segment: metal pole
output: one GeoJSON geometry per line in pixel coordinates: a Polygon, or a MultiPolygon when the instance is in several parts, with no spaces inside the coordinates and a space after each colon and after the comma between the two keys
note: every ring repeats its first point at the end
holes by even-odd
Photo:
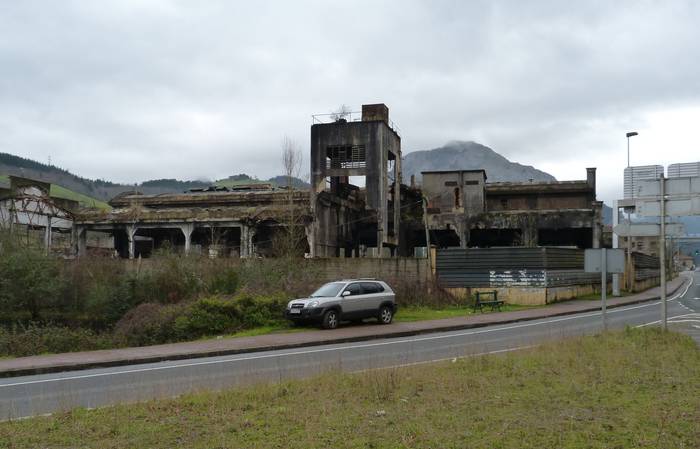
{"type": "Polygon", "coordinates": [[[666,289],[666,284],[665,241],[665,222],[666,218],[665,209],[665,179],[664,175],[661,175],[660,180],[660,265],[661,287],[661,315],[662,329],[667,330],[667,312],[666,289]]]}
{"type": "MultiPolygon", "coordinates": [[[[628,293],[632,291],[631,274],[631,232],[626,238],[627,246],[626,262],[625,279],[628,293]]],[[[627,168],[630,169],[630,138],[627,134],[627,168]]],[[[634,195],[633,182],[633,175],[631,170],[629,170],[630,182],[631,187],[632,185],[632,196],[634,195]]],[[[629,224],[631,229],[630,213],[628,211],[627,216],[627,220],[629,224]]]]}
{"type": "MultiPolygon", "coordinates": [[[[631,233],[626,237],[627,243],[627,266],[625,278],[627,286],[628,293],[632,292],[634,286],[632,276],[632,258],[631,254],[632,248],[632,238],[631,233]]],[[[631,231],[631,220],[630,211],[627,214],[627,221],[629,225],[631,231]]]]}
{"type": "MultiPolygon", "coordinates": [[[[612,282],[612,295],[616,297],[620,297],[620,274],[614,272],[612,282]]],[[[618,200],[613,200],[613,228],[619,224],[619,211],[618,200]]],[[[612,239],[613,247],[615,249],[619,248],[619,238],[617,234],[613,233],[612,239]]]]}
{"type": "Polygon", "coordinates": [[[603,328],[604,332],[607,332],[608,328],[606,309],[607,289],[607,259],[606,248],[602,248],[601,251],[601,308],[602,312],[603,328]]]}

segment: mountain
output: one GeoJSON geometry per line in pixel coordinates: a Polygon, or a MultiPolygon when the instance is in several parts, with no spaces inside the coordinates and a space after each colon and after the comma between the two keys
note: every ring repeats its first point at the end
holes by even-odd
{"type": "MultiPolygon", "coordinates": [[[[196,180],[158,179],[145,181],[139,184],[132,185],[115,183],[99,179],[95,180],[80,177],[64,169],[7,153],[0,153],[0,175],[15,175],[44,181],[64,188],[78,195],[82,195],[100,200],[107,201],[122,192],[136,190],[145,194],[175,193],[186,191],[193,188],[203,188],[213,184],[230,187],[243,184],[269,183],[275,186],[284,186],[288,183],[286,176],[277,176],[263,181],[245,174],[234,175],[224,179],[213,182],[206,180],[196,180]]],[[[292,185],[298,188],[308,188],[309,184],[298,178],[293,178],[292,185]]]]}
{"type": "Polygon", "coordinates": [[[557,181],[552,175],[529,166],[510,161],[490,148],[475,142],[467,141],[452,141],[441,147],[430,150],[412,152],[405,155],[402,160],[402,176],[406,183],[411,175],[415,175],[418,182],[421,178],[420,171],[462,169],[485,169],[488,182],[500,182],[504,181],[519,182],[525,182],[530,180],[539,181],[557,181]]]}
{"type": "Polygon", "coordinates": [[[613,212],[611,207],[604,204],[603,205],[603,209],[602,213],[603,217],[603,224],[606,225],[612,225],[613,221],[613,212]]]}

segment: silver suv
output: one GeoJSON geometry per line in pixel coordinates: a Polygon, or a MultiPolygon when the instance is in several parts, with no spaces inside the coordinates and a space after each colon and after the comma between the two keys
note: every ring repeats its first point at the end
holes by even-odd
{"type": "Polygon", "coordinates": [[[395,296],[394,292],[385,282],[372,279],[352,279],[332,282],[324,285],[307,298],[293,300],[288,303],[285,313],[286,318],[296,323],[304,323],[313,322],[320,323],[324,329],[332,329],[337,328],[341,320],[360,321],[365,318],[377,318],[381,324],[390,324],[396,311],[395,296]]]}

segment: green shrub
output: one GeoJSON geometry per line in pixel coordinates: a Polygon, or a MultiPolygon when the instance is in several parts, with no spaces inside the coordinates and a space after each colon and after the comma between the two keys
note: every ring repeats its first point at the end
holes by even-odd
{"type": "Polygon", "coordinates": [[[174,323],[176,319],[183,311],[183,307],[179,305],[163,305],[155,303],[143,303],[126,313],[116,324],[113,332],[115,341],[120,345],[139,346],[163,343],[177,340],[177,336],[174,331],[174,323]]]}
{"type": "Polygon", "coordinates": [[[227,334],[246,329],[278,323],[283,320],[283,312],[286,302],[285,297],[279,294],[270,296],[257,296],[246,294],[242,294],[230,299],[219,297],[202,298],[186,306],[174,321],[174,328],[172,333],[180,340],[196,339],[205,336],[227,334]]]}
{"type": "Polygon", "coordinates": [[[224,294],[231,295],[235,293],[239,285],[239,277],[235,267],[224,267],[222,270],[214,273],[211,280],[209,281],[208,290],[209,294],[224,294]]]}
{"type": "Polygon", "coordinates": [[[0,328],[0,356],[27,356],[48,353],[56,353],[105,349],[113,347],[114,343],[108,334],[97,334],[87,329],[76,329],[63,326],[47,325],[40,325],[31,323],[25,326],[14,326],[10,328],[0,328]]]}
{"type": "Polygon", "coordinates": [[[200,299],[189,305],[186,309],[184,314],[178,317],[175,321],[175,333],[183,339],[192,338],[197,338],[206,335],[219,334],[228,332],[232,332],[240,328],[239,311],[236,303],[233,300],[215,297],[200,299]]]}
{"type": "Polygon", "coordinates": [[[0,260],[0,308],[5,311],[14,312],[21,311],[28,312],[32,321],[42,320],[42,312],[56,308],[60,303],[62,280],[60,273],[58,260],[45,254],[42,250],[29,247],[15,247],[4,251],[0,260]]]}

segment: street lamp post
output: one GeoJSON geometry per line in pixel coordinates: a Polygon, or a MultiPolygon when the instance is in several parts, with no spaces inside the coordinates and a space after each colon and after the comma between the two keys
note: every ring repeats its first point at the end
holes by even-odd
{"type": "MultiPolygon", "coordinates": [[[[632,265],[631,256],[631,244],[632,236],[628,235],[626,239],[627,241],[627,267],[625,279],[626,279],[627,289],[629,293],[633,289],[633,282],[631,278],[632,265]]],[[[627,144],[627,168],[631,168],[630,167],[630,138],[638,135],[638,132],[626,132],[627,144]]],[[[631,227],[631,222],[630,213],[628,210],[627,216],[627,220],[631,227]]],[[[632,171],[630,170],[630,183],[633,184],[633,179],[634,179],[632,171]]],[[[634,189],[632,189],[632,195],[634,195],[634,189]]]]}

